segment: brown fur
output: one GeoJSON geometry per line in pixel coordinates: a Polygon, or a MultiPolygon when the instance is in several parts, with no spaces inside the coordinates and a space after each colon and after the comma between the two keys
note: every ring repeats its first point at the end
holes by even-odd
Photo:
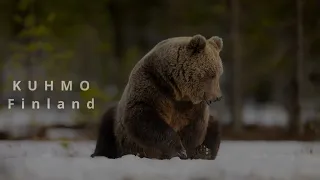
{"type": "Polygon", "coordinates": [[[129,77],[128,83],[118,104],[115,116],[114,130],[117,146],[120,156],[128,154],[134,154],[142,157],[163,159],[177,156],[181,158],[192,158],[197,148],[201,146],[205,141],[207,133],[207,129],[209,124],[209,109],[206,101],[215,100],[221,96],[219,84],[219,79],[223,71],[222,63],[219,54],[223,45],[221,38],[217,37],[213,37],[207,40],[202,35],[196,35],[192,37],[180,37],[167,39],[159,43],[136,64],[129,77]]]}

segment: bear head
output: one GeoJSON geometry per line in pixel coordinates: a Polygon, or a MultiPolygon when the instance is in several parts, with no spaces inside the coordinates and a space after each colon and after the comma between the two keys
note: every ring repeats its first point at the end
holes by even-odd
{"type": "Polygon", "coordinates": [[[195,104],[205,101],[210,103],[221,99],[222,96],[219,83],[220,77],[223,72],[223,67],[219,52],[223,49],[223,41],[220,37],[214,36],[208,39],[207,39],[201,35],[196,35],[192,37],[180,37],[170,38],[161,42],[156,46],[154,51],[158,61],[157,64],[165,64],[165,66],[157,66],[161,68],[161,72],[172,85],[176,95],[176,100],[185,100],[190,101],[195,104]]]}

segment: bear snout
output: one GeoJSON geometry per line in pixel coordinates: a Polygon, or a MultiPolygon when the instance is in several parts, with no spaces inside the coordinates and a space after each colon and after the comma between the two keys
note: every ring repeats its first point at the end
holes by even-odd
{"type": "Polygon", "coordinates": [[[213,103],[221,100],[223,96],[220,96],[212,100],[206,100],[206,103],[209,105],[213,104],[213,103]]]}
{"type": "Polygon", "coordinates": [[[218,97],[213,101],[216,102],[221,100],[223,96],[220,96],[218,97]]]}

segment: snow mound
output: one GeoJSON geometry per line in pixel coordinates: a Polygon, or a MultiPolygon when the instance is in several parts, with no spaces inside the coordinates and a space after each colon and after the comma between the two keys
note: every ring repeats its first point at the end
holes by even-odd
{"type": "Polygon", "coordinates": [[[222,143],[220,152],[216,160],[212,161],[206,160],[181,160],[177,157],[170,160],[159,160],[140,158],[132,155],[128,155],[116,160],[102,157],[94,158],[89,157],[93,150],[94,146],[94,142],[72,142],[68,145],[61,142],[43,142],[23,141],[9,142],[0,142],[0,179],[11,180],[272,180],[320,180],[320,143],[280,142],[239,142],[227,141],[222,143]]]}

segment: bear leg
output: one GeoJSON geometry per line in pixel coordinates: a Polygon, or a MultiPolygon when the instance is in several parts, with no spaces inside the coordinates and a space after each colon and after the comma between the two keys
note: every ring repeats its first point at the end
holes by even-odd
{"type": "MultiPolygon", "coordinates": [[[[209,149],[210,152],[209,153],[211,157],[208,158],[212,160],[216,159],[220,146],[221,140],[221,132],[220,123],[211,116],[209,118],[209,122],[205,139],[203,143],[204,146],[209,149]]],[[[206,154],[207,157],[208,153],[208,151],[206,154]]]]}
{"type": "Polygon", "coordinates": [[[118,106],[114,105],[108,109],[107,110],[102,117],[101,122],[100,129],[99,127],[98,137],[94,153],[91,156],[92,158],[96,156],[104,156],[108,158],[113,159],[118,158],[118,153],[116,144],[116,140],[114,132],[114,131],[115,112],[117,107],[118,106]]]}
{"type": "MultiPolygon", "coordinates": [[[[169,158],[178,157],[182,159],[188,158],[187,157],[186,151],[180,139],[180,137],[166,122],[160,115],[155,108],[147,106],[143,104],[144,105],[138,105],[131,109],[126,110],[127,114],[124,120],[124,126],[129,137],[137,144],[141,147],[148,149],[156,149],[160,151],[164,156],[169,158]]],[[[146,157],[148,158],[148,154],[146,157]]]]}
{"type": "Polygon", "coordinates": [[[188,158],[193,159],[197,159],[214,160],[216,157],[219,150],[221,140],[220,127],[220,126],[217,120],[216,122],[211,115],[209,118],[208,126],[206,132],[205,139],[202,144],[198,146],[195,148],[189,149],[189,151],[188,158]]]}
{"type": "Polygon", "coordinates": [[[203,143],[204,139],[205,141],[206,131],[208,126],[208,122],[200,119],[194,121],[190,124],[185,127],[181,130],[180,129],[179,134],[186,149],[187,150],[188,158],[192,158],[194,153],[196,153],[196,148],[203,143]]]}

